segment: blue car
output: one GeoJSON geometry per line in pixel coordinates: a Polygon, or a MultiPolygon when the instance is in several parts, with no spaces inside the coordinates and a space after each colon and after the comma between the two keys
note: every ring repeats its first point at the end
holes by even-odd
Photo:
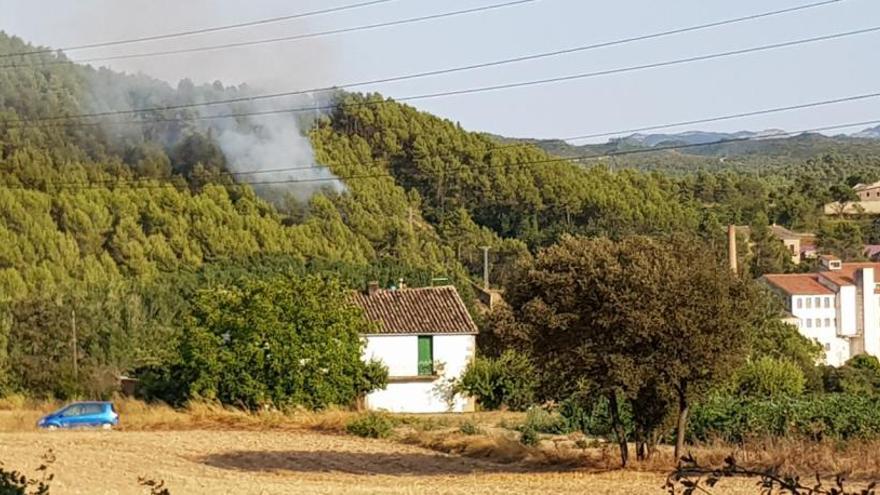
{"type": "Polygon", "coordinates": [[[109,402],[74,402],[40,419],[37,425],[40,428],[52,429],[65,428],[75,428],[98,427],[109,429],[119,424],[119,417],[114,408],[113,404],[109,402]]]}

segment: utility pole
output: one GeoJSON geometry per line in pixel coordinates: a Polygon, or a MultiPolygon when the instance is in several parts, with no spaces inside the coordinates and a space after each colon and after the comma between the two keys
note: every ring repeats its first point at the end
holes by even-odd
{"type": "Polygon", "coordinates": [[[74,378],[78,380],[78,347],[77,336],[76,317],[76,313],[75,309],[72,309],[72,346],[73,366],[74,378]]]}
{"type": "Polygon", "coordinates": [[[489,290],[489,261],[488,257],[489,247],[487,246],[482,246],[481,248],[483,251],[483,285],[484,289],[489,290]]]}

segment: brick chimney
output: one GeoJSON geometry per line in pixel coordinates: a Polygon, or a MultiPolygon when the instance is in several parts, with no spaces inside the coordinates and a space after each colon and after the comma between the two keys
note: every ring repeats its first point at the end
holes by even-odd
{"type": "Polygon", "coordinates": [[[735,225],[731,224],[728,227],[728,255],[730,268],[734,274],[738,274],[737,259],[736,232],[735,225]]]}
{"type": "Polygon", "coordinates": [[[367,294],[371,296],[375,294],[379,291],[379,282],[377,281],[369,281],[367,285],[367,294]]]}

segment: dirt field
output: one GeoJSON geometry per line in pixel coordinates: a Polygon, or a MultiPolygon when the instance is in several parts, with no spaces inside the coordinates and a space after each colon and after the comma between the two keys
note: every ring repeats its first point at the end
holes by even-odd
{"type": "MultiPolygon", "coordinates": [[[[40,464],[40,455],[52,448],[57,458],[51,469],[56,477],[52,484],[51,494],[142,494],[148,492],[136,482],[139,476],[165,480],[172,494],[420,494],[529,494],[533,493],[586,494],[662,494],[663,475],[630,471],[586,472],[582,470],[539,471],[519,465],[503,465],[480,460],[442,454],[421,448],[387,441],[311,432],[243,431],[213,431],[195,430],[158,432],[96,431],[0,433],[0,457],[8,466],[30,472],[40,464]]],[[[727,482],[714,493],[755,493],[752,483],[727,482]]]]}

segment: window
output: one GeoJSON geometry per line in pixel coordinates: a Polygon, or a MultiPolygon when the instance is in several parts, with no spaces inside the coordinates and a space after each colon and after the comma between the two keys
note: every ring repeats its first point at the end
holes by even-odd
{"type": "Polygon", "coordinates": [[[808,328],[812,328],[812,320],[810,319],[806,319],[806,327],[808,328]]]}
{"type": "Polygon", "coordinates": [[[815,327],[817,328],[821,327],[821,319],[817,318],[813,321],[815,321],[815,327]]]}
{"type": "Polygon", "coordinates": [[[830,308],[831,298],[829,297],[825,297],[825,308],[830,308]]]}
{"type": "Polygon", "coordinates": [[[83,414],[81,405],[72,405],[65,409],[61,414],[62,417],[74,417],[79,416],[83,414]]]}
{"type": "Polygon", "coordinates": [[[824,326],[826,327],[830,327],[831,326],[831,322],[830,318],[825,318],[824,322],[824,326]]]}
{"type": "Polygon", "coordinates": [[[418,376],[430,376],[434,374],[433,363],[433,342],[432,336],[418,336],[418,376]]]}
{"type": "Polygon", "coordinates": [[[801,309],[803,306],[803,299],[801,298],[796,298],[796,304],[798,309],[801,309]]]}
{"type": "Polygon", "coordinates": [[[824,346],[825,351],[830,351],[831,349],[831,345],[829,343],[825,343],[824,346]]]}
{"type": "Polygon", "coordinates": [[[817,308],[821,308],[821,300],[822,298],[817,296],[816,298],[815,296],[815,307],[817,308]]]}
{"type": "Polygon", "coordinates": [[[807,309],[811,309],[812,307],[812,299],[808,297],[804,299],[806,299],[806,307],[807,309]]]}
{"type": "Polygon", "coordinates": [[[82,414],[85,415],[100,414],[102,411],[102,405],[98,404],[84,404],[82,407],[82,414]]]}

